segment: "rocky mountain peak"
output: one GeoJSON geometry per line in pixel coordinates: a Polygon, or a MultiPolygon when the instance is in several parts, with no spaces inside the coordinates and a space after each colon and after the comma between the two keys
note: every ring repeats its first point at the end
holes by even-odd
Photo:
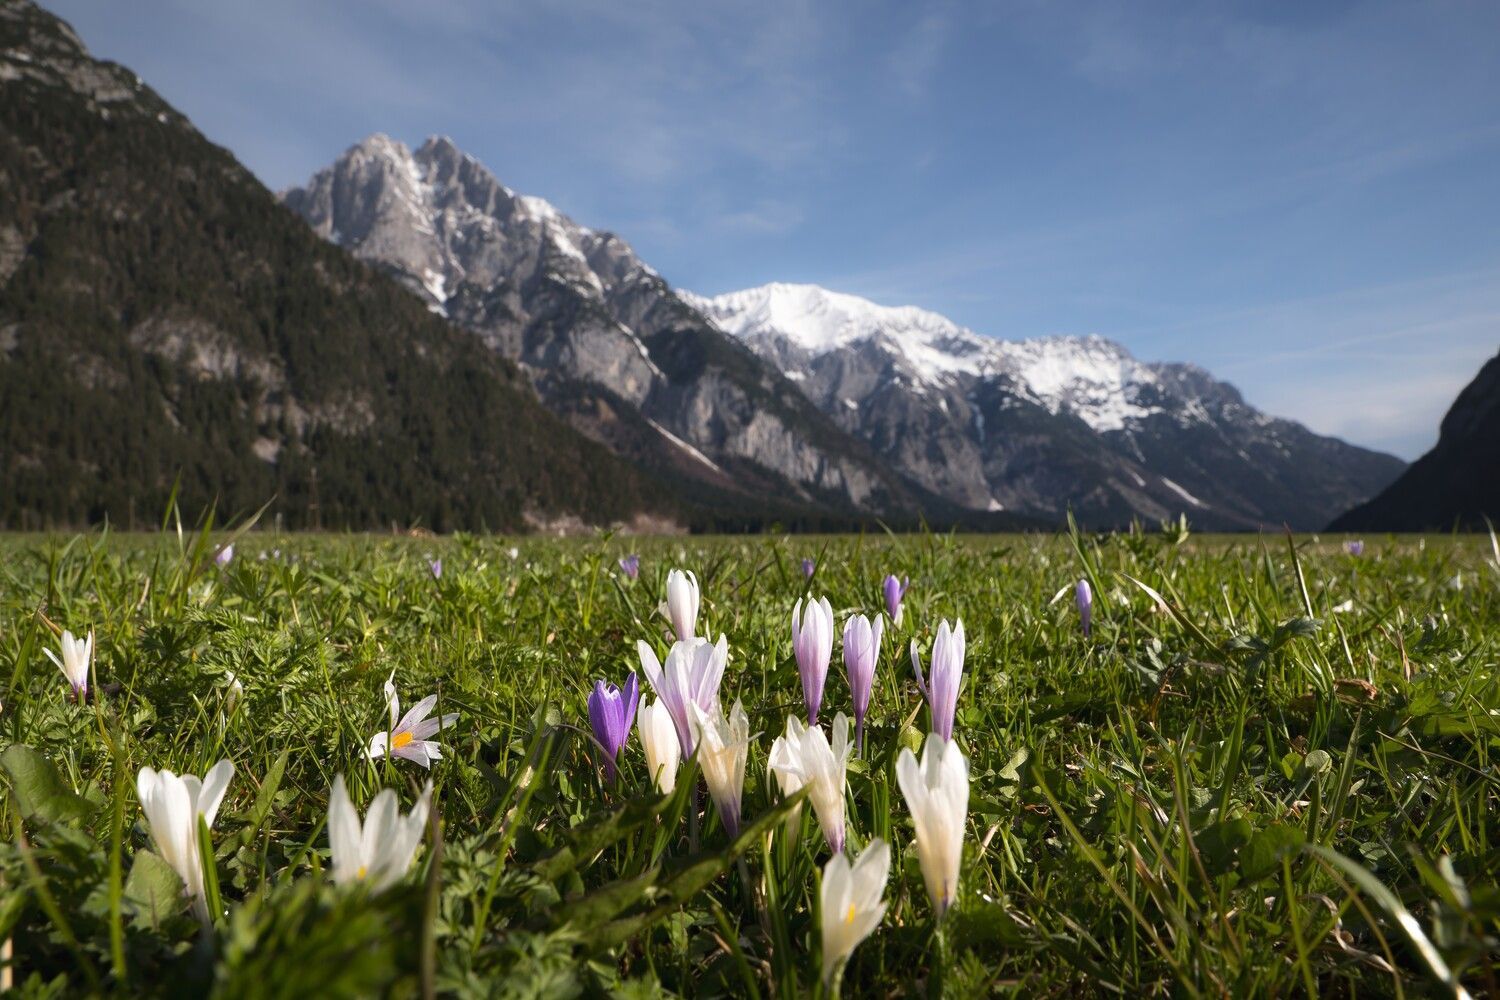
{"type": "Polygon", "coordinates": [[[885,502],[906,487],[858,442],[844,434],[773,370],[694,311],[619,237],[581,225],[544,198],[516,193],[445,137],[432,136],[415,151],[384,135],[375,134],[283,197],[318,233],[395,274],[439,312],[526,368],[543,398],[589,433],[625,453],[719,486],[813,501],[813,492],[862,507],[885,502]]]}

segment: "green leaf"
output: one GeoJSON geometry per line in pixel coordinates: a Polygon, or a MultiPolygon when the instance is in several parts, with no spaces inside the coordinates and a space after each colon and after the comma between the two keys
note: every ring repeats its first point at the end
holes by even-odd
{"type": "Polygon", "coordinates": [[[1247,880],[1258,881],[1279,870],[1282,856],[1289,851],[1296,850],[1306,840],[1300,828],[1281,824],[1274,824],[1255,833],[1238,853],[1241,872],[1247,880]]]}
{"type": "Polygon", "coordinates": [[[1254,832],[1250,822],[1242,817],[1211,824],[1196,834],[1194,840],[1205,862],[1205,866],[1211,874],[1218,874],[1228,870],[1238,853],[1253,840],[1254,832]]]}
{"type": "Polygon", "coordinates": [[[204,884],[204,897],[211,920],[218,920],[223,914],[220,895],[216,860],[213,850],[211,831],[206,818],[202,813],[197,813],[199,836],[199,846],[200,862],[203,866],[204,884]]]}
{"type": "Polygon", "coordinates": [[[165,919],[181,911],[183,898],[183,882],[176,872],[167,862],[151,851],[143,850],[136,852],[124,889],[124,898],[133,904],[140,918],[153,929],[158,928],[165,919]]]}
{"type": "Polygon", "coordinates": [[[1310,776],[1317,775],[1327,772],[1332,766],[1332,757],[1327,751],[1320,749],[1314,749],[1305,756],[1302,762],[1302,769],[1305,774],[1310,776]]]}
{"type": "Polygon", "coordinates": [[[260,828],[269,814],[274,804],[274,797],[280,786],[291,750],[285,750],[277,759],[268,770],[263,780],[250,813],[250,823],[234,838],[226,838],[224,846],[219,853],[227,856],[239,848],[251,845],[255,840],[260,828]]]}
{"type": "Polygon", "coordinates": [[[63,780],[50,760],[29,746],[19,744],[10,747],[0,754],[0,769],[7,775],[17,806],[23,817],[29,820],[40,819],[49,822],[60,822],[84,818],[94,810],[89,802],[71,790],[63,780]]]}

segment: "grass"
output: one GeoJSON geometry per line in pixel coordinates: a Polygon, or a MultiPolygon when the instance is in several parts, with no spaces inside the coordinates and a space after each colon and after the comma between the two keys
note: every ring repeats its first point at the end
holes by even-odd
{"type": "MultiPolygon", "coordinates": [[[[1371,538],[1357,558],[1338,539],[1177,535],[540,540],[243,535],[228,567],[214,566],[209,536],[156,535],[0,539],[0,763],[6,836],[0,846],[0,928],[20,995],[660,995],[794,996],[818,991],[817,878],[829,855],[808,808],[790,835],[765,755],[802,699],[788,631],[792,602],[809,592],[830,597],[837,616],[878,610],[884,574],[911,575],[904,624],[886,634],[863,757],[851,763],[848,792],[851,851],[878,835],[895,847],[885,921],[854,953],[841,982],[845,995],[1447,995],[1495,993],[1500,911],[1500,572],[1488,537],[1371,538]],[[703,627],[732,644],[723,699],[742,698],[752,720],[742,836],[731,844],[687,769],[674,796],[653,795],[634,734],[617,785],[604,782],[584,703],[595,678],[624,681],[639,637],[667,650],[657,606],[671,567],[694,568],[704,587],[703,627]],[[900,747],[917,747],[928,722],[904,648],[954,616],[964,619],[970,646],[955,732],[972,770],[960,903],[935,926],[893,768],[900,747]],[[328,882],[327,799],[340,772],[360,810],[387,785],[409,809],[428,774],[406,760],[366,762],[362,747],[386,724],[381,687],[392,670],[404,704],[432,692],[458,719],[432,772],[437,818],[406,880],[373,897],[328,882]],[[152,853],[134,782],[143,765],[201,774],[223,756],[237,768],[212,836],[219,919],[202,929],[181,897],[177,876],[152,853]],[[41,648],[56,645],[53,627],[97,630],[96,697],[78,706],[41,648]],[[1082,575],[1094,583],[1095,634],[1081,636],[1069,586],[1082,575]],[[623,580],[615,559],[639,550],[641,579],[623,580]],[[225,696],[231,671],[245,689],[232,711],[225,696]]],[[[822,711],[850,711],[837,646],[822,711]]]]}

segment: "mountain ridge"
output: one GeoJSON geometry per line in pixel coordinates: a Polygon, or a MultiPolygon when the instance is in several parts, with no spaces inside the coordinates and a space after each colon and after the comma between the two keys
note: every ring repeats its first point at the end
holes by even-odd
{"type": "Polygon", "coordinates": [[[418,523],[434,528],[521,529],[572,519],[595,524],[625,523],[648,511],[669,525],[677,509],[646,478],[545,411],[514,367],[425,310],[403,288],[317,238],[224,149],[213,144],[128,68],[93,58],[66,22],[22,0],[0,3],[0,400],[0,525],[31,527],[155,519],[174,493],[186,510],[253,511],[274,495],[288,526],[371,528],[418,523]]]}
{"type": "Polygon", "coordinates": [[[1096,335],[1003,340],[984,336],[915,306],[890,307],[812,285],[774,283],[710,298],[689,295],[691,301],[726,331],[784,369],[816,404],[920,484],[971,508],[1001,508],[1056,518],[1068,509],[1099,523],[1162,518],[1183,510],[1204,526],[1238,529],[1291,526],[1313,529],[1355,498],[1371,495],[1401,471],[1401,460],[1321,436],[1247,405],[1238,390],[1196,365],[1137,361],[1123,346],[1096,335]]]}
{"type": "Polygon", "coordinates": [[[1448,531],[1456,528],[1481,532],[1500,520],[1500,353],[1496,353],[1458,394],[1441,422],[1438,442],[1380,494],[1340,515],[1328,526],[1330,531],[1448,531]]]}

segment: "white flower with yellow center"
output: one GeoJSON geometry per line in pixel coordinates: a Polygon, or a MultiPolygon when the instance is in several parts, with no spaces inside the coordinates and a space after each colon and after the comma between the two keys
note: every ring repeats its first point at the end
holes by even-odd
{"type": "Polygon", "coordinates": [[[423,836],[429,812],[432,787],[430,780],[409,814],[403,816],[399,811],[395,790],[386,788],[376,795],[363,822],[349,798],[342,775],[337,775],[331,791],[328,818],[333,880],[340,885],[363,884],[373,892],[379,892],[400,880],[406,873],[423,836]]]}
{"type": "Polygon", "coordinates": [[[373,734],[367,748],[367,756],[372,761],[385,755],[388,750],[393,757],[401,757],[415,762],[426,768],[430,767],[430,761],[443,758],[439,744],[429,738],[455,722],[458,716],[455,712],[432,720],[428,718],[436,703],[436,695],[429,695],[410,709],[403,718],[400,714],[400,705],[392,674],[384,686],[390,717],[390,729],[373,734]]]}
{"type": "Polygon", "coordinates": [[[839,852],[825,865],[820,894],[820,913],[822,932],[822,975],[825,983],[829,982],[840,963],[846,960],[856,946],[873,932],[882,921],[887,905],[882,897],[889,875],[891,860],[889,844],[877,838],[871,841],[851,866],[845,855],[839,852]]]}

